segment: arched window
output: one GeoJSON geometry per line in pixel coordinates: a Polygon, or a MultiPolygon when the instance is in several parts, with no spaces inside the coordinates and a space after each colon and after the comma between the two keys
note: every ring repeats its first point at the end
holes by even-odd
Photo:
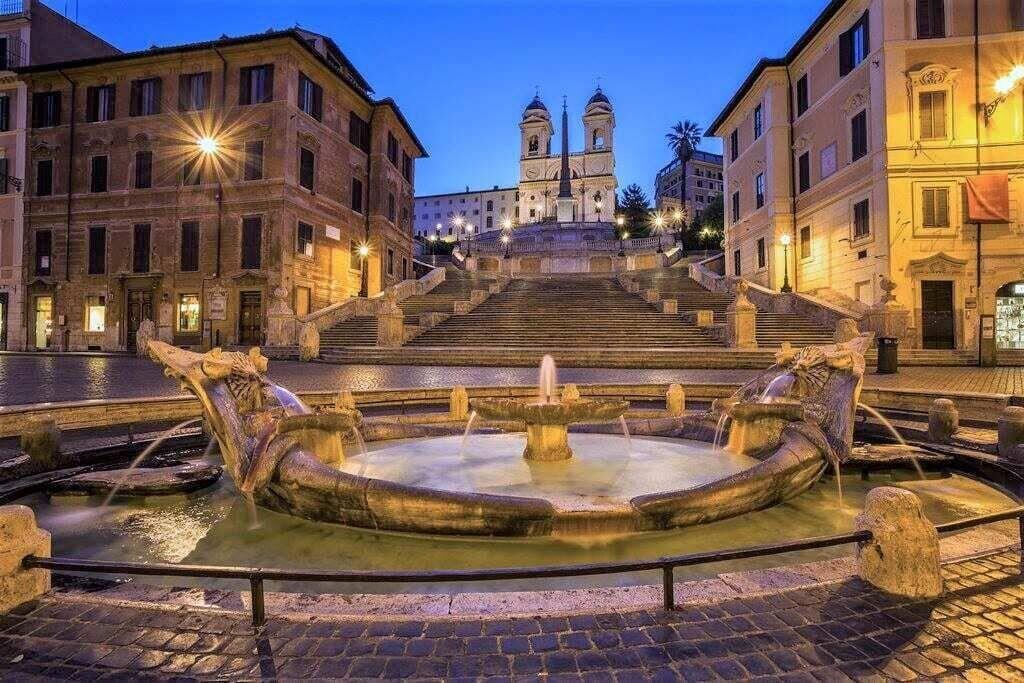
{"type": "Polygon", "coordinates": [[[602,129],[598,128],[593,131],[592,140],[592,147],[595,149],[603,149],[605,145],[605,135],[602,129]]]}
{"type": "Polygon", "coordinates": [[[493,211],[493,200],[487,200],[486,205],[486,210],[489,211],[493,211]]]}
{"type": "Polygon", "coordinates": [[[528,147],[529,153],[536,153],[539,149],[539,141],[538,136],[534,135],[529,138],[528,147]]]}

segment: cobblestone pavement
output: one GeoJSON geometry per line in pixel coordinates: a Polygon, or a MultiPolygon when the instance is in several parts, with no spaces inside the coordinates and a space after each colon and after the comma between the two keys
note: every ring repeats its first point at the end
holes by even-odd
{"type": "MultiPolygon", "coordinates": [[[[0,357],[0,406],[46,401],[172,395],[179,392],[178,384],[164,377],[160,368],[148,360],[127,356],[100,357],[8,355],[0,357]]],[[[342,365],[272,361],[270,375],[274,380],[296,391],[345,388],[356,390],[464,385],[532,384],[536,382],[536,370],[531,368],[489,368],[465,367],[342,365]]],[[[1024,394],[1024,367],[988,368],[964,367],[905,367],[896,375],[867,375],[866,384],[874,387],[1024,394]]],[[[757,374],[756,370],[702,369],[658,369],[648,370],[565,368],[559,371],[560,381],[582,383],[629,383],[708,382],[739,383],[757,374]]]]}
{"type": "Polygon", "coordinates": [[[0,619],[0,668],[6,680],[69,679],[280,679],[313,678],[532,679],[545,676],[550,680],[767,680],[810,681],[954,679],[973,681],[1020,681],[1024,675],[1024,589],[1018,575],[1019,553],[1003,552],[945,567],[948,594],[934,601],[911,601],[883,594],[856,580],[803,590],[681,608],[677,611],[649,610],[576,616],[456,621],[273,620],[255,637],[244,617],[191,610],[136,609],[60,598],[59,593],[20,607],[0,619]]]}

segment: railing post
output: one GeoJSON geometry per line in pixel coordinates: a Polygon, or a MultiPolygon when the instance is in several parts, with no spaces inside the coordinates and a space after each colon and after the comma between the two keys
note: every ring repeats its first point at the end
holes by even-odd
{"type": "Polygon", "coordinates": [[[250,590],[252,618],[252,622],[254,629],[260,629],[266,622],[265,610],[263,579],[258,576],[250,576],[250,590]]]}
{"type": "Polygon", "coordinates": [[[675,609],[674,590],[674,574],[672,565],[666,565],[662,567],[663,579],[663,592],[664,610],[670,611],[675,609]]]}

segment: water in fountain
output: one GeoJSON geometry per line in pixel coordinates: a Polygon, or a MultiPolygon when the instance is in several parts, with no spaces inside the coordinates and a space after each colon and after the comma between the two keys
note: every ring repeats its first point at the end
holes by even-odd
{"type": "Polygon", "coordinates": [[[551,355],[544,355],[540,366],[538,386],[539,396],[540,403],[552,403],[557,393],[557,372],[554,360],[551,355]]]}
{"type": "Polygon", "coordinates": [[[270,383],[269,386],[271,391],[282,407],[291,414],[296,415],[310,414],[312,412],[307,405],[291,391],[275,384],[270,383]]]}
{"type": "Polygon", "coordinates": [[[107,507],[118,492],[123,486],[136,468],[157,448],[168,438],[175,432],[200,421],[203,418],[192,418],[172,427],[161,434],[134,459],[105,499],[103,503],[103,507],[107,507]]]}
{"type": "Polygon", "coordinates": [[[759,398],[760,403],[772,403],[787,395],[790,389],[796,380],[795,376],[788,374],[782,374],[772,379],[759,398]]]}
{"type": "Polygon", "coordinates": [[[627,422],[626,421],[625,415],[619,416],[619,422],[626,442],[627,454],[629,454],[631,447],[631,440],[627,422]]]}
{"type": "Polygon", "coordinates": [[[722,447],[723,437],[725,434],[725,426],[728,419],[728,416],[723,410],[718,418],[713,443],[713,447],[717,449],[722,447]]]}
{"type": "Polygon", "coordinates": [[[839,510],[844,508],[843,493],[839,460],[837,459],[833,461],[837,490],[837,497],[839,510]]]}
{"type": "Polygon", "coordinates": [[[889,421],[883,415],[873,408],[863,403],[858,402],[857,407],[862,409],[877,420],[889,431],[900,446],[904,448],[911,460],[920,479],[926,478],[922,468],[918,460],[911,450],[902,436],[889,421]]]}
{"type": "Polygon", "coordinates": [[[465,451],[467,442],[473,425],[477,417],[476,411],[474,409],[469,415],[464,433],[461,441],[460,450],[460,456],[465,457],[465,451]]]}

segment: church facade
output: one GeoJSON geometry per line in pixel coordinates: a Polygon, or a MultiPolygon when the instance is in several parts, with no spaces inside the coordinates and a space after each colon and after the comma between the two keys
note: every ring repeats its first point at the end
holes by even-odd
{"type": "MultiPolygon", "coordinates": [[[[520,171],[518,184],[512,187],[419,196],[414,201],[414,233],[422,238],[436,233],[440,239],[458,239],[460,229],[454,226],[457,218],[461,218],[462,232],[468,227],[477,234],[500,229],[510,224],[515,226],[556,220],[559,194],[565,194],[565,188],[560,187],[563,173],[561,151],[552,146],[555,129],[550,112],[538,95],[524,109],[520,123],[520,171]]],[[[615,174],[614,139],[615,118],[611,102],[599,87],[586,104],[582,118],[584,141],[582,149],[568,154],[572,218],[573,222],[610,222],[613,218],[617,182],[615,174]]],[[[567,113],[563,111],[563,124],[567,123],[567,113]]],[[[566,128],[562,132],[565,140],[568,132],[566,128]]],[[[563,210],[570,205],[563,200],[563,210]]]]}

